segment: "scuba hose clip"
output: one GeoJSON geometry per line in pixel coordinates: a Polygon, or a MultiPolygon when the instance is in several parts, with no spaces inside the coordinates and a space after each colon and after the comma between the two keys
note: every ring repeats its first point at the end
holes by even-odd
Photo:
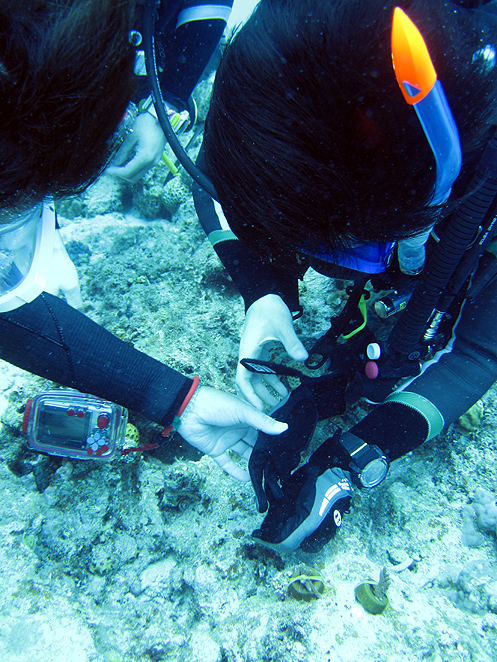
{"type": "Polygon", "coordinates": [[[331,327],[322,337],[317,340],[309,353],[309,357],[305,362],[306,367],[311,370],[319,370],[334,354],[339,344],[338,342],[340,338],[347,340],[353,339],[355,343],[359,342],[361,335],[367,328],[367,319],[366,300],[370,297],[370,293],[365,289],[365,285],[369,279],[369,275],[361,274],[352,287],[347,288],[348,300],[339,315],[331,320],[331,327]],[[352,330],[348,331],[351,324],[358,324],[352,330]]]}

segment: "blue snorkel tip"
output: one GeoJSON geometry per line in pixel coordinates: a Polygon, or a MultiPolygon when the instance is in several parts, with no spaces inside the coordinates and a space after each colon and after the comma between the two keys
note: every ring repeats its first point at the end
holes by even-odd
{"type": "Polygon", "coordinates": [[[434,192],[429,205],[436,205],[445,202],[450,195],[454,183],[460,172],[462,163],[462,154],[457,126],[454,119],[442,86],[438,79],[428,94],[421,100],[413,105],[433,153],[436,161],[436,170],[437,174],[434,192]]]}
{"type": "Polygon", "coordinates": [[[436,182],[429,205],[436,205],[445,202],[450,195],[453,184],[460,172],[462,161],[462,155],[458,130],[442,86],[439,81],[425,41],[416,26],[400,7],[396,7],[393,14],[391,46],[392,50],[392,61],[396,78],[406,102],[414,107],[436,161],[436,182]]]}

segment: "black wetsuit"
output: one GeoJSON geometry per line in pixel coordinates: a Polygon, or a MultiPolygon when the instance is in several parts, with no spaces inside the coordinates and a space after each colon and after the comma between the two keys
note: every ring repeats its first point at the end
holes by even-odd
{"type": "MultiPolygon", "coordinates": [[[[44,293],[33,301],[7,313],[0,314],[0,358],[26,370],[59,383],[115,402],[140,413],[163,426],[170,424],[189,391],[192,380],[135,349],[117,338],[57,297],[44,293]]],[[[210,6],[201,0],[179,0],[162,4],[168,12],[159,14],[156,45],[162,71],[160,75],[164,96],[179,107],[185,107],[189,97],[211,57],[223,33],[226,21],[221,18],[209,19],[202,15],[202,5],[210,6]]],[[[233,0],[222,0],[216,3],[219,15],[228,13],[222,8],[230,8],[233,0]]],[[[144,78],[140,82],[142,96],[148,96],[149,89],[144,78]]]]}
{"type": "MultiPolygon", "coordinates": [[[[404,401],[384,402],[352,429],[357,436],[371,444],[378,445],[391,460],[398,458],[433,436],[468,410],[497,380],[497,283],[495,279],[474,302],[465,302],[458,322],[453,329],[453,335],[445,351],[418,377],[405,389],[404,401]],[[421,398],[411,397],[410,393],[422,396],[421,398]]],[[[353,275],[350,269],[333,272],[334,266],[306,255],[286,255],[278,264],[278,258],[267,261],[247,248],[230,230],[221,208],[200,187],[194,186],[194,198],[198,216],[205,231],[244,299],[246,310],[256,300],[268,294],[280,295],[292,313],[299,312],[298,281],[310,265],[320,272],[347,278],[353,275]]],[[[201,156],[198,165],[203,166],[201,156]]]]}

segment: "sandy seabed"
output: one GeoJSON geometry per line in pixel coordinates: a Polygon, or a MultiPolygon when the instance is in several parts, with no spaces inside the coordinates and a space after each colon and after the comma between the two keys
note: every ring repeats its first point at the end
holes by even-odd
{"type": "MultiPolygon", "coordinates": [[[[134,454],[106,463],[49,458],[28,451],[21,430],[23,408],[27,398],[52,385],[7,364],[0,363],[0,528],[1,532],[0,659],[9,662],[238,662],[369,661],[490,662],[497,659],[497,574],[495,530],[481,532],[481,545],[471,548],[461,544],[462,508],[471,502],[478,486],[497,494],[495,389],[484,397],[484,414],[478,427],[467,436],[458,425],[394,464],[386,481],[373,491],[358,493],[338,535],[318,554],[295,553],[281,556],[255,544],[250,533],[261,524],[250,484],[241,484],[224,474],[209,457],[201,457],[174,433],[160,449],[147,454],[134,454]],[[390,573],[389,606],[382,615],[369,615],[354,598],[354,586],[368,579],[377,580],[382,567],[390,573]],[[320,599],[300,603],[287,593],[291,573],[302,563],[312,566],[322,575],[326,590],[320,599]]],[[[242,302],[198,224],[190,195],[185,191],[167,207],[167,217],[149,221],[133,204],[131,193],[106,176],[78,201],[59,207],[62,232],[79,271],[86,314],[139,349],[189,375],[199,374],[202,382],[233,391],[238,342],[245,315],[242,302]]],[[[328,316],[340,306],[342,293],[320,275],[310,271],[300,287],[305,314],[296,327],[307,346],[326,329],[328,316]]],[[[368,410],[361,404],[344,417],[320,424],[315,439],[324,440],[338,424],[345,428],[368,410]]],[[[156,440],[158,428],[131,413],[142,442],[156,440]]]]}

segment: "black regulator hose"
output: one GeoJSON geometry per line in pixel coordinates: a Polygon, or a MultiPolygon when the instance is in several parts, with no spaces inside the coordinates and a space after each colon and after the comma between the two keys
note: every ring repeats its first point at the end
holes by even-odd
{"type": "Polygon", "coordinates": [[[435,309],[442,293],[447,286],[462,257],[475,239],[479,228],[497,196],[497,130],[486,147],[460,206],[453,215],[437,246],[428,257],[427,262],[416,288],[408,304],[391,333],[388,342],[391,349],[403,355],[408,355],[421,339],[429,319],[435,309]]]}
{"type": "Polygon", "coordinates": [[[159,122],[169,144],[176,157],[194,181],[208,193],[214,199],[219,200],[211,180],[193,163],[179,141],[172,127],[165,109],[165,103],[161,92],[155,55],[155,40],[156,0],[145,0],[144,23],[144,43],[145,61],[148,80],[151,87],[152,98],[159,122]]]}

